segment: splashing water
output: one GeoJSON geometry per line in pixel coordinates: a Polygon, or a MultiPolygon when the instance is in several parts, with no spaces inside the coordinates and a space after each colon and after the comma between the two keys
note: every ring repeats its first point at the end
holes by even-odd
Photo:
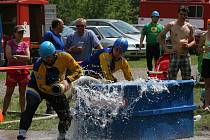
{"type": "Polygon", "coordinates": [[[102,127],[103,129],[110,120],[110,118],[114,117],[118,113],[118,109],[123,105],[122,98],[123,97],[121,92],[116,88],[111,88],[111,86],[108,86],[100,81],[91,77],[83,77],[74,83],[74,89],[76,93],[74,98],[76,99],[75,105],[71,110],[73,114],[74,117],[77,118],[81,119],[82,118],[86,120],[87,121],[92,121],[96,123],[102,127]],[[93,89],[93,85],[98,85],[94,88],[93,89]]]}
{"type": "MultiPolygon", "coordinates": [[[[125,119],[128,119],[130,113],[137,102],[141,99],[143,94],[147,94],[149,92],[153,94],[157,94],[164,91],[169,93],[167,86],[165,85],[163,81],[159,80],[152,79],[148,80],[139,79],[134,81],[125,81],[109,84],[108,84],[102,80],[102,81],[96,79],[88,76],[82,76],[81,78],[74,82],[74,97],[73,97],[75,101],[74,105],[71,110],[73,116],[73,120],[70,132],[74,134],[72,139],[111,139],[111,137],[108,137],[111,130],[109,130],[109,126],[115,118],[119,116],[125,119]],[[125,97],[124,92],[127,86],[131,86],[133,85],[138,88],[135,91],[137,95],[133,100],[126,105],[124,97],[125,97]],[[94,129],[99,128],[101,129],[94,129]],[[101,136],[101,138],[98,137],[101,136]]],[[[176,81],[170,81],[173,82],[176,84],[176,81]]]]}

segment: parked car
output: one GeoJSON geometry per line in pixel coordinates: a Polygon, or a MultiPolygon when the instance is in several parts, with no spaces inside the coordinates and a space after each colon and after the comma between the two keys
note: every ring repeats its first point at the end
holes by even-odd
{"type": "Polygon", "coordinates": [[[133,26],[140,31],[140,34],[144,26],[143,24],[132,24],[132,26],[133,26]]]}
{"type": "MultiPolygon", "coordinates": [[[[139,30],[138,30],[130,24],[121,20],[109,19],[87,19],[87,25],[92,26],[110,26],[112,27],[119,32],[125,37],[134,39],[140,42],[140,40],[141,34],[139,30]]],[[[142,47],[141,50],[145,50],[146,53],[146,40],[144,40],[143,46],[140,47],[142,47]]],[[[70,24],[75,26],[75,21],[74,21],[70,24]]]]}
{"type": "Polygon", "coordinates": [[[62,30],[61,36],[65,45],[67,38],[68,34],[69,36],[70,34],[75,32],[75,29],[72,28],[65,25],[64,24],[63,32],[62,30]]]}
{"type": "MultiPolygon", "coordinates": [[[[113,28],[109,26],[87,26],[86,29],[89,29],[93,31],[96,35],[100,41],[101,45],[104,47],[112,47],[114,43],[117,38],[123,37],[123,35],[121,34],[113,28]]],[[[139,42],[137,40],[130,38],[126,38],[128,41],[129,46],[128,47],[128,51],[126,51],[125,56],[125,57],[130,58],[139,59],[140,57],[145,56],[145,50],[141,50],[139,47],[139,42]]],[[[72,27],[73,29],[73,26],[69,26],[72,27]]]]}
{"type": "MultiPolygon", "coordinates": [[[[109,19],[87,19],[86,22],[87,20],[87,25],[92,26],[110,26],[112,27],[119,32],[125,36],[130,38],[130,37],[135,39],[138,40],[140,39],[140,32],[134,27],[128,23],[121,20],[109,19]]],[[[75,25],[75,21],[71,24],[74,25],[75,25]]]]}

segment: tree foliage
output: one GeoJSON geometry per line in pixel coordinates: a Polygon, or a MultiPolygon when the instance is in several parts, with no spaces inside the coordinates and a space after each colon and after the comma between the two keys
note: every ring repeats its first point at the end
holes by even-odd
{"type": "Polygon", "coordinates": [[[139,0],[49,0],[50,5],[51,4],[56,4],[58,17],[63,19],[66,24],[67,24],[79,17],[90,18],[107,18],[120,19],[126,21],[130,23],[137,23],[138,16],[139,12],[139,0]]]}

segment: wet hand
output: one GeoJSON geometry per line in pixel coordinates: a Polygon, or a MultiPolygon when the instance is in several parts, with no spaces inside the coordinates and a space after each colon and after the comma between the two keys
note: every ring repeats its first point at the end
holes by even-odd
{"type": "Polygon", "coordinates": [[[63,84],[65,88],[64,92],[65,91],[66,91],[70,89],[71,85],[72,84],[69,84],[67,80],[64,80],[62,81],[58,84],[63,84]]]}
{"type": "Polygon", "coordinates": [[[144,44],[140,44],[139,47],[140,49],[144,47],[144,44]]]}
{"type": "Polygon", "coordinates": [[[122,106],[127,107],[128,107],[128,99],[125,97],[123,97],[122,100],[122,106]]]}
{"type": "Polygon", "coordinates": [[[184,44],[182,44],[182,48],[189,48],[190,47],[188,43],[184,44]]]}
{"type": "Polygon", "coordinates": [[[13,55],[12,58],[14,60],[18,60],[18,57],[15,55],[13,55]]]}
{"type": "Polygon", "coordinates": [[[181,39],[180,42],[180,46],[184,48],[188,48],[189,47],[188,40],[189,39],[181,39]]]}

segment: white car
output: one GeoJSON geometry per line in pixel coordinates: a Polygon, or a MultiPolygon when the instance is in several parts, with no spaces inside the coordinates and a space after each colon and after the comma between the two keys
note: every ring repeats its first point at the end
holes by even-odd
{"type": "Polygon", "coordinates": [[[142,24],[133,24],[131,25],[140,31],[140,33],[141,33],[143,29],[144,25],[142,24]]]}
{"type": "Polygon", "coordinates": [[[64,26],[62,33],[60,34],[65,45],[68,35],[69,35],[75,32],[75,30],[74,29],[69,27],[65,25],[64,26]]]}
{"type": "MultiPolygon", "coordinates": [[[[96,35],[100,41],[101,45],[105,48],[107,47],[111,47],[113,46],[116,39],[124,36],[121,34],[113,28],[109,26],[87,26],[86,29],[92,30],[96,35]]],[[[126,51],[125,56],[125,57],[129,58],[138,59],[141,57],[141,52],[139,46],[139,41],[136,40],[131,38],[126,38],[128,41],[128,51],[126,51]]],[[[73,28],[73,26],[69,26],[72,28],[73,28]]]]}
{"type": "MultiPolygon", "coordinates": [[[[129,38],[130,38],[139,42],[138,44],[140,44],[140,40],[141,34],[139,30],[138,30],[130,24],[121,20],[109,19],[87,19],[87,25],[90,26],[110,26],[116,30],[124,36],[124,37],[129,38]]],[[[146,41],[144,41],[144,45],[143,47],[141,46],[143,48],[139,48],[141,49],[141,57],[147,56],[146,55],[146,41]]],[[[73,22],[72,25],[75,25],[75,22],[73,22]]]]}

